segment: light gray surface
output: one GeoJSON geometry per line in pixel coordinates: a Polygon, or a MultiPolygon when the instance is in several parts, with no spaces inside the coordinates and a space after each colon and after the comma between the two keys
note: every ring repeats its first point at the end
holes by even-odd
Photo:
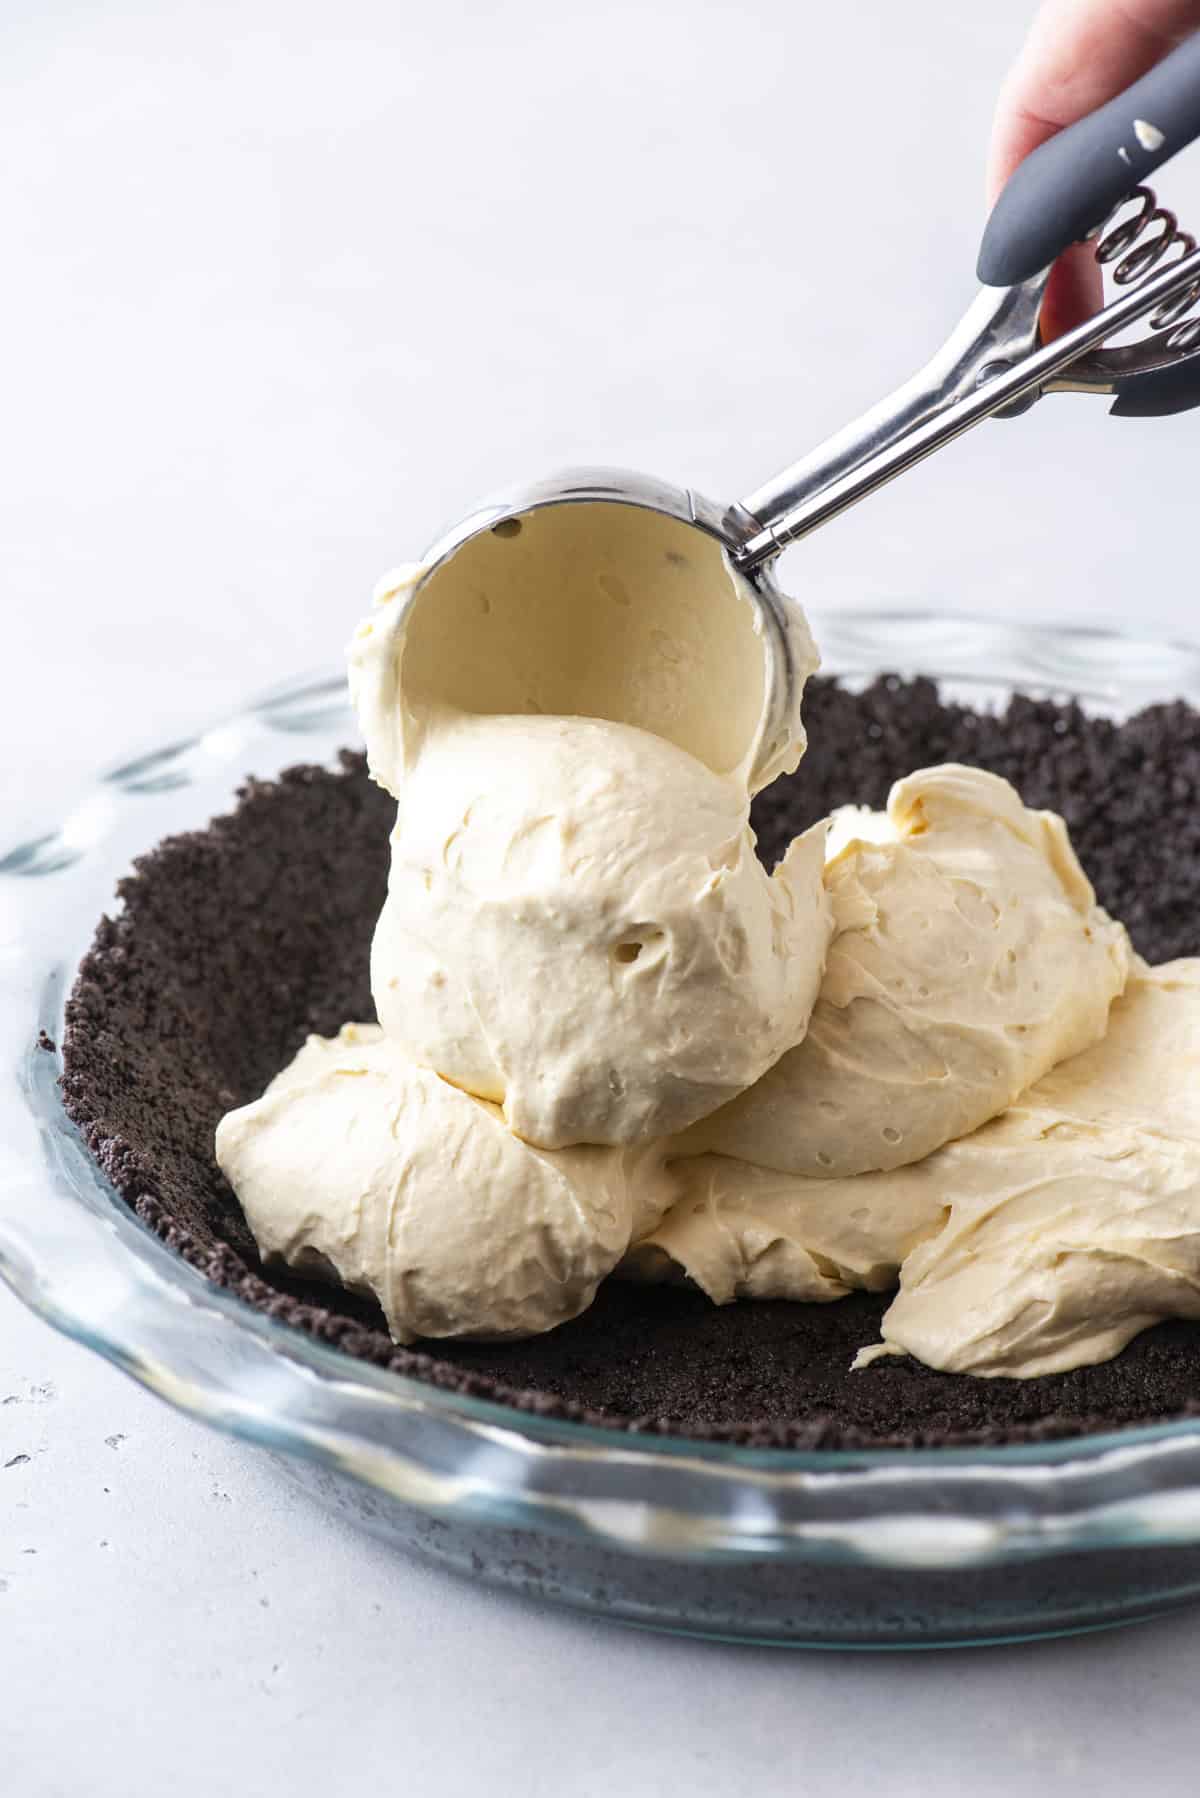
{"type": "MultiPolygon", "coordinates": [[[[563,5],[215,0],[210,4],[15,3],[0,18],[5,419],[0,431],[0,765],[5,766],[4,837],[53,809],[87,769],[216,711],[252,687],[335,655],[374,578],[484,488],[572,461],[623,461],[731,498],[802,450],[922,359],[969,298],[990,95],[1025,23],[1025,0],[966,9],[944,3],[563,5]],[[826,181],[796,190],[790,164],[815,142],[829,161],[826,181]],[[870,150],[840,151],[849,117],[871,120],[870,150]]],[[[209,1796],[238,1757],[242,1794],[349,1789],[350,1777],[416,1792],[618,1793],[871,1790],[929,1794],[1180,1790],[1190,1777],[1199,1615],[1073,1644],[936,1657],[791,1657],[653,1639],[535,1610],[433,1574],[327,1522],[265,1461],[178,1418],[0,1296],[0,1756],[6,1793],[209,1796]]],[[[1109,422],[1099,402],[1051,400],[1021,423],[990,425],[788,557],[788,584],[827,603],[926,600],[1027,613],[1122,617],[1194,635],[1192,576],[1180,584],[1198,421],[1109,422]]],[[[1200,155],[1161,188],[1200,218],[1200,155]]]]}

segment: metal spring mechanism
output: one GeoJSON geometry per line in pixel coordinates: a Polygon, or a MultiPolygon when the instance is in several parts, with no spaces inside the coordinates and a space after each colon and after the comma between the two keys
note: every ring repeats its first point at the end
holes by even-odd
{"type": "MultiPolygon", "coordinates": [[[[1111,272],[1114,283],[1125,288],[1138,285],[1175,250],[1173,260],[1180,261],[1197,249],[1196,238],[1180,229],[1175,213],[1158,205],[1154,190],[1141,184],[1132,190],[1120,208],[1137,201],[1139,210],[1100,236],[1094,253],[1101,267],[1116,263],[1111,272]]],[[[1200,280],[1158,307],[1148,319],[1153,331],[1179,324],[1165,343],[1172,350],[1188,350],[1200,343],[1200,318],[1180,323],[1200,298],[1200,280]]]]}

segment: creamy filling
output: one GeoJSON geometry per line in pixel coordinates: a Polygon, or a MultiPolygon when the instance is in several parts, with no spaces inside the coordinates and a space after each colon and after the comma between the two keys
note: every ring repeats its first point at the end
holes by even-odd
{"type": "Polygon", "coordinates": [[[780,733],[754,598],[713,541],[678,521],[624,506],[556,507],[469,543],[431,576],[414,567],[387,581],[350,647],[350,678],[374,777],[398,799],[388,894],[371,950],[378,1023],[310,1039],[260,1098],[223,1118],[215,1147],[264,1255],[377,1297],[395,1338],[535,1335],[580,1313],[606,1276],[691,1280],[718,1303],[757,1298],[833,1301],[854,1289],[898,1290],[877,1343],[858,1359],[902,1351],[947,1371],[1032,1376],[1106,1358],[1158,1318],[1200,1315],[1200,962],[1135,965],[1125,933],[1098,905],[1058,817],[1026,808],[1004,780],[961,766],[926,769],[895,785],[885,814],[850,807],[796,841],[771,877],[758,864],[748,818],[752,790],[801,756],[800,689],[817,660],[800,610],[786,602],[795,702],[780,733]]]}
{"type": "Polygon", "coordinates": [[[1099,908],[1058,817],[1026,808],[1008,782],[976,769],[949,765],[919,772],[893,787],[886,815],[835,822],[843,842],[824,874],[836,931],[817,1003],[804,1039],[746,1092],[693,1128],[678,1145],[679,1153],[715,1152],[793,1176],[840,1177],[911,1164],[1001,1112],[1049,1069],[1103,1037],[1112,1001],[1125,988],[1130,954],[1126,932],[1099,908]]]}
{"type": "Polygon", "coordinates": [[[676,1133],[758,1080],[807,1028],[825,963],[831,919],[823,879],[823,829],[798,840],[775,875],[768,877],[755,855],[745,788],[644,729],[595,719],[447,715],[431,728],[401,791],[388,894],[371,947],[372,990],[382,1028],[411,1058],[469,1092],[499,1104],[516,1134],[547,1149],[580,1143],[627,1144],[676,1133]]]}
{"type": "Polygon", "coordinates": [[[1039,1376],[1109,1359],[1149,1324],[1170,1317],[1200,1319],[1200,959],[1141,969],[1115,1008],[1106,1038],[1032,1087],[1016,1106],[970,1138],[948,1146],[929,1160],[928,1180],[939,1187],[950,1208],[944,1228],[916,1248],[901,1269],[899,1293],[882,1321],[883,1344],[859,1357],[860,1365],[882,1352],[909,1352],[932,1367],[981,1375],[1039,1376]]]}
{"type": "Polygon", "coordinates": [[[537,513],[512,530],[475,539],[432,573],[412,567],[385,581],[349,649],[351,685],[374,777],[398,798],[388,895],[371,947],[372,991],[381,1028],[349,1025],[335,1043],[312,1037],[263,1097],[222,1120],[216,1150],[264,1253],[376,1294],[395,1336],[536,1334],[577,1313],[634,1240],[657,1223],[677,1190],[663,1171],[665,1140],[754,1083],[806,1030],[823,972],[833,920],[823,877],[824,827],[798,840],[772,876],[758,863],[748,819],[752,789],[801,756],[800,693],[816,656],[800,608],[786,605],[785,632],[794,686],[782,728],[755,598],[715,541],[674,519],[623,505],[583,505],[537,513]]]}
{"type": "Polygon", "coordinates": [[[851,1289],[899,1290],[882,1323],[883,1341],[858,1355],[859,1367],[886,1353],[909,1353],[933,1368],[976,1375],[1036,1377],[1108,1359],[1145,1327],[1166,1317],[1200,1317],[1200,959],[1151,968],[1139,963],[1101,1041],[1040,1079],[1004,1115],[905,1168],[835,1180],[796,1179],[715,1155],[673,1164],[682,1189],[675,1206],[630,1252],[624,1271],[632,1277],[659,1280],[686,1275],[720,1304],[739,1298],[837,1299],[851,1289]]]}
{"type": "Polygon", "coordinates": [[[233,1184],[263,1255],[377,1298],[396,1341],[449,1335],[495,1339],[541,1333],[584,1310],[635,1234],[651,1227],[676,1193],[656,1149],[579,1146],[547,1155],[512,1134],[497,1107],[463,1093],[411,1061],[377,1026],[347,1024],[335,1040],[312,1036],[260,1099],[224,1116],[217,1130],[216,1157],[233,1184]]]}

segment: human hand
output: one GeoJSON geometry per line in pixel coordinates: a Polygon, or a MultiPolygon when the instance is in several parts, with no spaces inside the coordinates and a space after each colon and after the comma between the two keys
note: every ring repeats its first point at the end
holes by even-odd
{"type": "MultiPolygon", "coordinates": [[[[1088,115],[1136,81],[1200,25],[1200,0],[1044,0],[1019,57],[1001,89],[994,120],[988,167],[988,201],[993,203],[1016,166],[1049,136],[1088,115]]],[[[1044,336],[1049,340],[1091,315],[1102,301],[1101,275],[1090,247],[1080,245],[1061,258],[1048,287],[1042,315],[1044,336]]]]}

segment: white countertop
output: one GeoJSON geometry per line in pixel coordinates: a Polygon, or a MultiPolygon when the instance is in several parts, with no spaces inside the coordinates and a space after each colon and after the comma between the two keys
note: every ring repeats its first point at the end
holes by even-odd
{"type": "MultiPolygon", "coordinates": [[[[281,0],[47,0],[8,8],[0,24],[0,147],[6,373],[0,448],[0,746],[4,840],[55,809],[91,768],[219,712],[250,689],[335,657],[375,577],[486,488],[572,462],[626,462],[727,498],[753,485],[917,366],[970,299],[990,96],[1025,24],[1026,0],[975,8],[881,0],[835,9],[779,0],[593,5],[281,0]]],[[[174,1414],[0,1294],[0,1778],[14,1798],[124,1798],[348,1791],[353,1780],[420,1793],[638,1794],[877,1790],[921,1795],[1173,1791],[1192,1778],[1200,1611],[1114,1635],[1032,1648],[914,1657],[788,1655],[654,1638],[543,1610],[431,1571],[331,1522],[257,1455],[174,1414]]],[[[825,604],[926,602],[1031,615],[1130,618],[1147,628],[1195,636],[1194,575],[1178,579],[1194,509],[1196,420],[1108,421],[1100,401],[1052,399],[1022,422],[988,425],[789,556],[788,586],[825,604]]],[[[1160,182],[1187,222],[1200,217],[1200,152],[1160,182]]]]}

